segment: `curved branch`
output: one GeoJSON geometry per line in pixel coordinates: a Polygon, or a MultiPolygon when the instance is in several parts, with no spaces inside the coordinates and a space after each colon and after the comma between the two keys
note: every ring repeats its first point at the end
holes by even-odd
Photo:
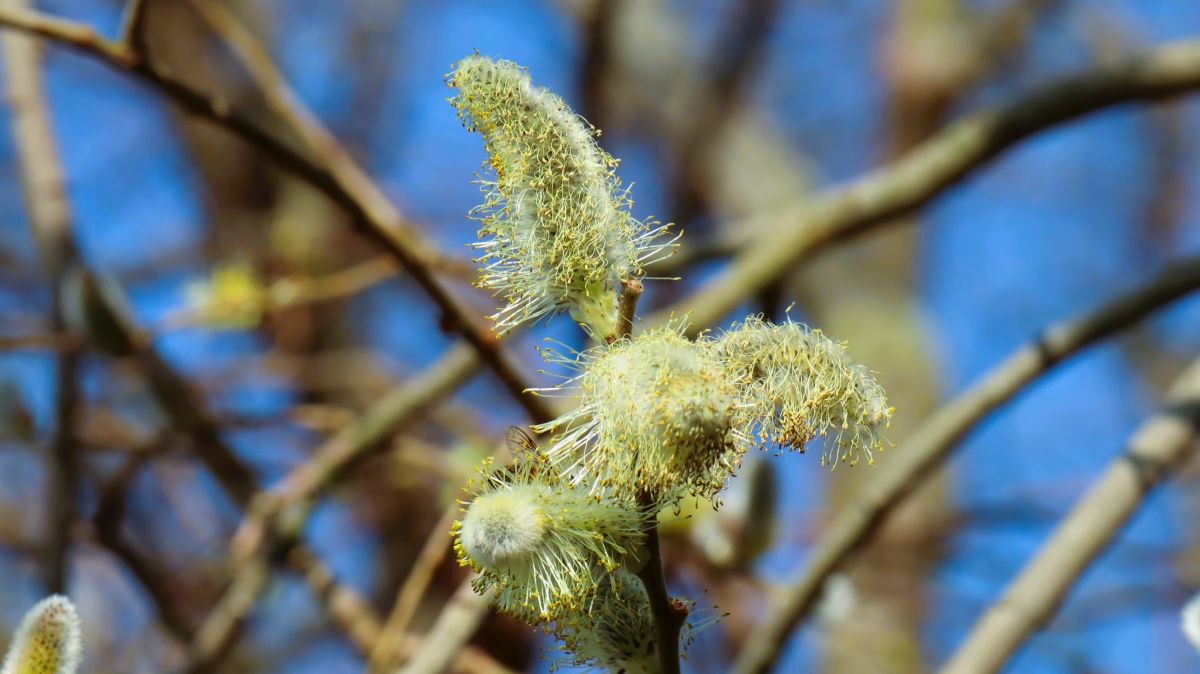
{"type": "Polygon", "coordinates": [[[1108,468],[1067,514],[1041,549],[977,623],[952,658],[942,669],[940,674],[987,674],[996,672],[1034,631],[1053,617],[1068,591],[1086,568],[1108,546],[1149,493],[1196,452],[1197,435],[1200,430],[1200,360],[1195,361],[1176,382],[1167,396],[1165,408],[1142,424],[1132,436],[1125,451],[1110,463],[1108,468]]]}
{"type": "Polygon", "coordinates": [[[947,127],[898,161],[867,174],[842,187],[797,202],[778,211],[749,219],[729,229],[757,232],[753,241],[717,276],[688,297],[648,318],[652,325],[690,312],[693,333],[712,325],[742,302],[831,242],[866,231],[894,217],[915,210],[1014,144],[1039,132],[1094,111],[1126,102],[1159,99],[1200,87],[1200,38],[1165,45],[1082,74],[1047,83],[1014,102],[978,112],[947,127]]]}
{"type": "MultiPolygon", "coordinates": [[[[150,84],[191,113],[224,128],[258,148],[264,155],[319,189],[347,211],[359,232],[388,252],[442,310],[448,327],[460,333],[536,423],[547,421],[555,416],[543,399],[524,393],[529,387],[519,367],[491,333],[474,319],[474,313],[434,276],[434,246],[409,223],[368,176],[344,154],[325,144],[313,152],[328,164],[314,163],[235,111],[227,100],[199,91],[156,67],[152,59],[144,58],[128,43],[107,40],[85,25],[25,10],[0,6],[0,26],[30,33],[71,47],[117,70],[137,77],[150,84]]],[[[306,136],[307,143],[316,136],[306,136]]],[[[285,86],[281,79],[276,86],[285,86]]]]}
{"type": "Polygon", "coordinates": [[[1200,287],[1200,257],[1194,257],[1172,265],[1145,286],[1113,300],[1094,311],[1050,326],[1037,338],[988,371],[981,380],[928,418],[895,452],[895,456],[859,497],[855,506],[839,513],[818,541],[803,572],[778,593],[766,617],[754,628],[732,671],[742,674],[765,672],[772,667],[790,633],[810,611],[828,576],[840,568],[882,523],[894,506],[918,487],[945,461],[957,444],[982,418],[1018,394],[1024,387],[1059,362],[1098,341],[1140,321],[1155,310],[1200,287]]]}

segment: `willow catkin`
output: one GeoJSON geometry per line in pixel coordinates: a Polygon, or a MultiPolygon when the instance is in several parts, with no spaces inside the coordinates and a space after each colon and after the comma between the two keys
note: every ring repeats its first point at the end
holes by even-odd
{"type": "Polygon", "coordinates": [[[722,334],[711,343],[713,348],[732,371],[740,371],[752,381],[742,394],[753,421],[750,433],[762,444],[803,451],[810,440],[830,435],[821,462],[833,466],[841,462],[856,463],[864,456],[869,464],[874,462],[874,451],[884,447],[877,430],[889,421],[893,410],[889,406],[883,389],[866,368],[851,361],[842,345],[830,339],[819,331],[791,321],[778,325],[767,322],[758,317],[751,317],[722,334]]]}
{"type": "Polygon", "coordinates": [[[745,422],[738,403],[742,386],[749,380],[738,371],[729,371],[704,342],[692,342],[682,335],[678,327],[665,326],[580,353],[575,363],[580,373],[559,389],[573,392],[579,405],[571,412],[536,428],[556,433],[546,453],[574,480],[585,485],[594,493],[629,493],[646,495],[662,505],[688,493],[713,497],[736,467],[749,440],[739,431],[745,422]]]}
{"type": "Polygon", "coordinates": [[[1181,622],[1181,628],[1185,636],[1195,649],[1200,653],[1200,594],[1196,594],[1182,609],[1180,618],[1181,622]]]}
{"type": "Polygon", "coordinates": [[[666,229],[630,216],[630,198],[613,171],[618,162],[595,144],[596,131],[551,92],[533,85],[527,72],[514,62],[473,55],[458,61],[447,82],[459,92],[451,100],[466,127],[484,136],[488,170],[481,181],[486,201],[471,213],[480,223],[477,261],[482,265],[479,284],[500,296],[508,303],[492,317],[500,333],[565,308],[599,340],[616,334],[617,302],[622,283],[642,276],[642,265],[667,254],[674,244],[660,240],[666,229]]]}
{"type": "Polygon", "coordinates": [[[477,591],[497,590],[496,608],[532,624],[548,622],[567,611],[579,612],[596,590],[598,575],[618,569],[624,562],[637,559],[642,549],[644,513],[634,503],[613,499],[598,500],[565,482],[543,455],[533,453],[520,457],[512,467],[497,468],[488,461],[481,470],[482,482],[468,486],[472,496],[460,521],[454,524],[455,546],[460,562],[481,574],[475,581],[477,591]]]}
{"type": "Polygon", "coordinates": [[[4,662],[0,674],[75,674],[81,658],[81,628],[78,616],[73,605],[66,597],[55,595],[40,601],[24,616],[15,634],[4,662]]]}

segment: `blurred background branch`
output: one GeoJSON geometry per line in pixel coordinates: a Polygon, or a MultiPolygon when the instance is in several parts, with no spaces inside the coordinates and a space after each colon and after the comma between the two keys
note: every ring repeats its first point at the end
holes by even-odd
{"type": "Polygon", "coordinates": [[[1172,0],[1150,7],[1057,0],[895,0],[886,3],[718,2],[615,0],[300,3],[276,0],[77,0],[39,5],[0,0],[7,105],[0,110],[12,137],[0,144],[0,346],[0,518],[0,636],[38,594],[67,590],[89,627],[84,670],[178,672],[546,672],[545,639],[489,610],[453,559],[446,534],[472,467],[501,449],[507,426],[555,416],[559,400],[523,394],[561,374],[530,348],[545,338],[579,350],[589,343],[562,317],[496,341],[483,319],[495,303],[468,285],[477,272],[458,246],[475,239],[466,215],[481,199],[469,180],[485,154],[446,104],[442,73],[471,51],[517,60],[600,129],[641,219],[655,213],[684,230],[679,253],[652,268],[641,300],[647,325],[689,312],[693,334],[750,312],[794,317],[844,342],[889,390],[899,444],[872,469],[822,475],[812,458],[749,456],[719,508],[688,503],[659,523],[664,591],[698,599],[694,619],[711,623],[690,647],[683,671],[922,672],[943,661],[1042,673],[1184,671],[1195,659],[1176,629],[1176,608],[1200,586],[1197,469],[1179,435],[1158,443],[1174,398],[1158,396],[1196,356],[1197,219],[1200,110],[1186,94],[1200,86],[1195,3],[1172,0]],[[1132,431],[1131,456],[1105,465],[1132,431]],[[1146,501],[1150,481],[1175,476],[1146,501]]]}

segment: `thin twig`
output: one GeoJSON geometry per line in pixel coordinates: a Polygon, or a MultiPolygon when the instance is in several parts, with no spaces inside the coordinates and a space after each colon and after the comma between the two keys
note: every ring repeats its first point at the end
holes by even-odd
{"type": "Polygon", "coordinates": [[[687,607],[672,600],[667,587],[664,567],[662,562],[656,510],[652,508],[652,500],[643,499],[643,505],[650,511],[644,528],[647,562],[637,575],[641,580],[647,593],[654,622],[658,658],[662,674],[680,674],[679,636],[688,614],[687,607]]]}
{"type": "MultiPolygon", "coordinates": [[[[673,601],[667,587],[664,566],[662,560],[657,518],[658,513],[652,498],[642,494],[641,505],[647,516],[643,526],[647,556],[647,561],[638,574],[647,594],[654,622],[658,657],[662,674],[679,674],[680,668],[679,653],[679,636],[688,614],[686,606],[673,601]]],[[[633,321],[637,304],[643,290],[641,282],[635,279],[623,284],[619,302],[620,313],[618,339],[632,337],[633,321]]]]}
{"type": "Polygon", "coordinates": [[[622,282],[622,291],[618,299],[618,307],[617,334],[618,338],[632,335],[636,313],[636,307],[644,288],[640,279],[632,278],[622,282]]]}
{"type": "Polygon", "coordinates": [[[767,672],[773,665],[790,633],[810,611],[827,578],[844,564],[862,544],[866,542],[896,504],[922,484],[941,465],[962,439],[978,422],[1056,364],[1097,341],[1137,323],[1152,312],[1200,287],[1200,258],[1194,257],[1170,266],[1147,285],[1111,301],[1096,310],[1050,326],[1040,336],[991,369],[976,384],[928,418],[896,451],[852,508],[839,513],[816,544],[808,562],[800,576],[778,592],[764,619],[753,629],[732,670],[740,674],[767,672]]]}
{"type": "Polygon", "coordinates": [[[253,603],[266,585],[267,578],[261,569],[269,567],[269,561],[282,553],[289,559],[307,559],[308,553],[293,551],[315,499],[355,462],[391,435],[396,429],[450,393],[477,371],[477,361],[471,348],[461,344],[453,347],[428,369],[392,391],[358,417],[353,424],[341,430],[275,486],[256,494],[249,503],[243,520],[233,538],[230,555],[238,572],[202,631],[207,649],[196,653],[217,653],[215,645],[234,641],[253,603]]]}
{"type": "MultiPolygon", "coordinates": [[[[8,100],[12,111],[12,123],[26,210],[33,235],[40,245],[46,273],[51,283],[51,330],[57,335],[65,334],[66,326],[63,302],[63,285],[69,269],[76,263],[77,255],[73,239],[71,210],[67,198],[61,163],[41,81],[41,44],[26,35],[3,35],[8,100]]],[[[46,551],[45,580],[48,591],[59,594],[66,591],[70,533],[75,514],[78,471],[77,445],[74,428],[80,399],[77,376],[80,354],[69,338],[57,357],[53,435],[50,442],[48,505],[51,523],[46,551]]],[[[11,7],[22,9],[28,6],[28,0],[7,0],[11,7]]]]}
{"type": "Polygon", "coordinates": [[[486,614],[492,598],[492,591],[481,594],[476,593],[470,583],[462,583],[448,602],[425,637],[422,646],[406,665],[397,670],[397,674],[440,674],[460,655],[465,644],[475,632],[486,614]]]}
{"type": "MultiPolygon", "coordinates": [[[[111,333],[107,341],[120,346],[138,361],[144,369],[153,395],[177,430],[191,437],[198,457],[235,504],[246,506],[257,491],[253,474],[222,437],[221,429],[209,410],[202,394],[168,364],[154,348],[149,338],[124,312],[125,302],[114,296],[118,288],[106,285],[106,292],[97,291],[103,285],[95,279],[95,273],[81,266],[84,275],[83,286],[94,320],[104,324],[111,333]]],[[[188,650],[189,657],[183,671],[195,673],[212,671],[223,655],[231,649],[242,621],[253,603],[245,600],[250,594],[257,598],[258,590],[247,591],[252,582],[240,576],[253,576],[239,567],[239,577],[235,579],[236,591],[219,603],[219,610],[200,626],[188,650]]],[[[265,585],[266,574],[259,574],[255,581],[265,585]]],[[[296,545],[294,550],[311,555],[303,546],[296,545]]]]}
{"type": "Polygon", "coordinates": [[[59,351],[76,349],[79,345],[79,341],[73,334],[34,334],[32,335],[8,336],[0,336],[0,352],[9,351],[46,350],[59,351]]]}
{"type": "Polygon", "coordinates": [[[982,110],[947,127],[894,163],[867,174],[842,187],[797,201],[775,212],[754,216],[729,228],[756,232],[754,240],[716,277],[679,302],[650,316],[646,321],[654,326],[690,311],[692,332],[711,326],[739,303],[835,240],[862,233],[921,206],[1011,146],[1039,132],[1097,110],[1130,101],[1159,99],[1200,88],[1200,40],[1192,39],[1164,45],[1086,73],[1053,81],[1006,105],[982,110]]]}
{"type": "Polygon", "coordinates": [[[393,657],[395,650],[393,645],[406,633],[411,620],[434,575],[435,571],[445,558],[451,546],[451,541],[447,534],[459,512],[459,505],[454,501],[445,511],[434,526],[398,592],[394,604],[378,640],[369,655],[367,672],[382,674],[397,665],[393,657]]]}
{"type": "Polygon", "coordinates": [[[399,427],[412,420],[417,414],[438,402],[476,372],[477,365],[470,348],[460,344],[453,347],[427,369],[391,391],[360,415],[353,424],[343,429],[316,450],[311,458],[299,465],[273,487],[257,495],[234,537],[233,552],[234,560],[243,560],[266,549],[266,539],[288,539],[297,533],[317,496],[327,488],[357,460],[376,447],[399,427]]]}
{"type": "MultiPolygon", "coordinates": [[[[261,308],[264,313],[352,296],[394,277],[396,273],[396,268],[390,256],[379,256],[321,277],[287,276],[274,281],[262,291],[261,308]]],[[[161,331],[206,324],[210,320],[211,308],[188,305],[167,315],[156,328],[161,331]]]]}
{"type": "Polygon", "coordinates": [[[1142,424],[1132,436],[1125,451],[1117,457],[1063,519],[1041,549],[977,623],[949,662],[941,669],[941,674],[987,674],[996,673],[1034,631],[1053,617],[1070,589],[1090,564],[1110,543],[1154,488],[1196,454],[1197,434],[1200,430],[1200,360],[1196,361],[1182,374],[1167,395],[1165,408],[1142,424]]]}
{"type": "Polygon", "coordinates": [[[530,387],[521,374],[519,366],[506,354],[485,327],[479,325],[472,312],[432,275],[433,260],[443,257],[434,253],[435,247],[423,238],[418,229],[405,223],[405,218],[336,138],[306,106],[294,91],[262,45],[226,6],[209,0],[189,0],[191,4],[240,61],[271,108],[301,140],[341,193],[356,206],[351,212],[360,218],[369,237],[381,242],[442,309],[452,328],[460,332],[479,352],[534,420],[539,422],[551,420],[555,415],[541,399],[525,393],[530,387]],[[411,249],[426,251],[420,258],[411,253],[411,249]],[[397,238],[391,232],[404,233],[404,238],[397,238]]]}
{"type": "MultiPolygon", "coordinates": [[[[197,90],[156,67],[152,59],[142,59],[126,44],[104,39],[88,26],[34,12],[0,7],[0,26],[28,32],[72,47],[118,70],[146,81],[192,114],[223,127],[258,148],[264,155],[319,189],[351,214],[353,223],[361,233],[395,258],[442,311],[448,327],[461,334],[535,422],[548,421],[555,416],[545,399],[523,393],[530,388],[516,361],[503,349],[493,334],[475,320],[473,312],[433,275],[431,259],[441,258],[417,228],[413,227],[356,164],[343,152],[331,152],[328,146],[317,147],[313,152],[329,165],[312,162],[236,111],[228,101],[197,90]]],[[[277,90],[288,91],[282,78],[272,83],[277,90]]]]}
{"type": "Polygon", "coordinates": [[[189,621],[176,602],[172,600],[168,577],[156,568],[153,562],[140,552],[128,539],[122,528],[127,503],[126,495],[131,484],[147,461],[162,449],[164,436],[143,451],[131,454],[104,485],[92,520],[96,541],[107,549],[122,562],[134,578],[142,585],[158,612],[160,620],[169,634],[185,647],[192,640],[193,630],[189,621]]]}

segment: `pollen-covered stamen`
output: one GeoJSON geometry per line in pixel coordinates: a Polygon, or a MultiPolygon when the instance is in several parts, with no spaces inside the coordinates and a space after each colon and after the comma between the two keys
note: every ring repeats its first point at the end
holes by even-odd
{"type": "Polygon", "coordinates": [[[0,674],[74,674],[79,664],[81,656],[81,630],[79,618],[72,604],[66,597],[55,595],[41,601],[25,615],[14,637],[2,667],[0,674]]]}

